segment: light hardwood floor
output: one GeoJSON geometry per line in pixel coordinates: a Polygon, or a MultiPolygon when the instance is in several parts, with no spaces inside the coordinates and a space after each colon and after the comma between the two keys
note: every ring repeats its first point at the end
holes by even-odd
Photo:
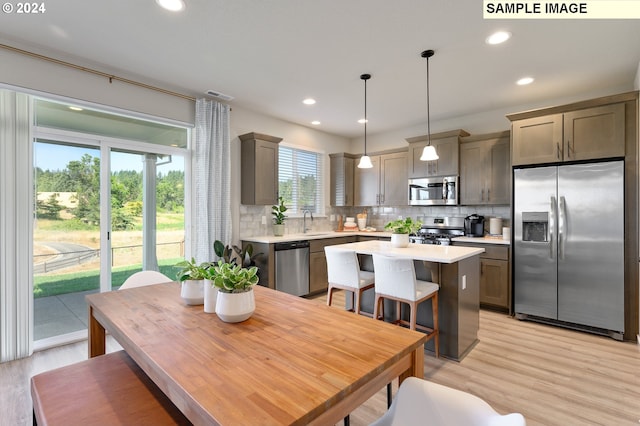
{"type": "MultiPolygon", "coordinates": [[[[629,342],[617,342],[612,339],[535,323],[518,321],[503,314],[482,310],[480,316],[479,343],[461,363],[425,355],[425,378],[481,397],[499,412],[505,413],[517,411],[524,415],[529,426],[542,425],[638,425],[640,421],[640,346],[629,342]]],[[[86,341],[36,353],[28,359],[0,364],[0,425],[31,425],[31,402],[29,392],[29,378],[34,374],[85,359],[87,355],[86,341]]],[[[382,390],[351,415],[351,424],[355,426],[366,425],[380,416],[386,408],[386,391],[382,390]]],[[[338,292],[333,304],[337,309],[344,308],[344,292],[338,292]]],[[[118,345],[110,341],[108,351],[116,350],[118,345]]],[[[320,303],[325,303],[325,295],[313,299],[320,303]]],[[[394,382],[394,394],[398,386],[394,382]]]]}

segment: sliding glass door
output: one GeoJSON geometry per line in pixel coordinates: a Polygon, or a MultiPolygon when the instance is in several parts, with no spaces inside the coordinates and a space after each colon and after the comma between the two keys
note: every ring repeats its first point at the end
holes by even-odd
{"type": "Polygon", "coordinates": [[[181,156],[155,154],[109,147],[107,143],[99,148],[77,142],[72,143],[38,139],[34,146],[34,158],[36,205],[34,223],[34,340],[38,341],[85,331],[87,322],[85,295],[94,292],[115,290],[132,274],[141,270],[158,270],[173,279],[175,275],[174,265],[184,257],[184,160],[181,156]]]}
{"type": "Polygon", "coordinates": [[[33,236],[34,278],[34,340],[39,340],[86,329],[87,308],[83,297],[88,293],[100,291],[101,214],[100,207],[101,184],[100,179],[100,148],[79,144],[62,144],[44,140],[37,140],[34,146],[34,181],[36,198],[33,236]]]}

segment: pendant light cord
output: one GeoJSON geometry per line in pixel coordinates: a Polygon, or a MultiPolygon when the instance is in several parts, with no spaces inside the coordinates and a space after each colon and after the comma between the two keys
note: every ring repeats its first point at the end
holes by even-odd
{"type": "Polygon", "coordinates": [[[364,99],[365,103],[364,108],[364,153],[365,157],[367,154],[367,79],[364,79],[365,87],[365,94],[364,99]]]}
{"type": "Polygon", "coordinates": [[[430,147],[431,143],[430,120],[430,91],[429,86],[430,88],[429,80],[430,82],[429,75],[429,58],[427,55],[426,77],[426,100],[427,120],[427,124],[428,144],[430,147]]]}
{"type": "Polygon", "coordinates": [[[420,57],[426,58],[427,62],[426,69],[426,100],[427,120],[427,124],[428,146],[432,145],[431,144],[430,119],[430,90],[429,67],[429,58],[434,55],[435,51],[430,49],[422,52],[420,57]]]}
{"type": "Polygon", "coordinates": [[[359,77],[364,81],[364,145],[365,149],[364,152],[364,156],[367,156],[367,80],[371,78],[371,74],[363,74],[359,77]]]}

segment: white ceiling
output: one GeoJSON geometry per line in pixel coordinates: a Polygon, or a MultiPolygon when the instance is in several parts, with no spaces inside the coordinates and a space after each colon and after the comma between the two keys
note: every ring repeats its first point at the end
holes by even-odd
{"type": "Polygon", "coordinates": [[[634,20],[483,20],[481,0],[276,0],[186,0],[186,10],[177,14],[160,9],[153,0],[58,0],[46,3],[46,13],[30,15],[4,14],[0,19],[0,42],[7,44],[179,92],[200,98],[209,88],[235,97],[231,104],[313,128],[311,120],[321,120],[320,130],[349,138],[361,135],[363,126],[355,122],[364,115],[364,88],[360,74],[371,73],[368,84],[368,133],[376,133],[417,125],[426,121],[425,82],[427,61],[419,56],[424,49],[435,49],[435,56],[430,59],[431,121],[568,97],[583,99],[582,93],[632,88],[640,59],[640,21],[634,20]],[[503,45],[489,46],[483,40],[498,28],[514,33],[512,39],[503,45]],[[516,86],[514,81],[529,74],[537,80],[526,87],[516,86]],[[301,102],[306,96],[317,99],[317,105],[305,106],[301,102]]]}

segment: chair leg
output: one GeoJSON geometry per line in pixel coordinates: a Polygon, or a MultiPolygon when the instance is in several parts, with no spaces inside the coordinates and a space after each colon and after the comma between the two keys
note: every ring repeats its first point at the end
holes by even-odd
{"type": "Polygon", "coordinates": [[[392,384],[390,381],[387,385],[387,407],[388,409],[391,407],[392,401],[392,384]]]}
{"type": "Polygon", "coordinates": [[[351,295],[351,302],[352,310],[357,313],[356,310],[356,306],[355,301],[356,297],[355,295],[355,291],[350,291],[351,295]]]}
{"type": "Polygon", "coordinates": [[[410,328],[411,330],[415,330],[416,328],[417,314],[417,303],[415,302],[411,302],[409,303],[410,315],[410,328]]]}
{"type": "Polygon", "coordinates": [[[374,300],[373,319],[377,320],[378,319],[379,309],[379,304],[380,296],[377,294],[375,294],[374,300]]]}
{"type": "Polygon", "coordinates": [[[348,414],[345,418],[344,416],[343,422],[344,426],[349,426],[350,424],[350,417],[348,414]]]}
{"type": "Polygon", "coordinates": [[[360,314],[360,303],[361,299],[362,291],[361,289],[358,289],[357,294],[357,296],[355,291],[353,292],[355,300],[354,303],[354,309],[356,314],[360,314]]]}
{"type": "Polygon", "coordinates": [[[327,295],[327,305],[330,306],[331,306],[332,302],[332,295],[334,288],[330,285],[329,284],[327,295]]]}
{"type": "Polygon", "coordinates": [[[439,356],[439,325],[438,302],[438,293],[436,292],[433,297],[432,300],[433,324],[433,328],[435,333],[435,357],[438,358],[439,356]]]}

